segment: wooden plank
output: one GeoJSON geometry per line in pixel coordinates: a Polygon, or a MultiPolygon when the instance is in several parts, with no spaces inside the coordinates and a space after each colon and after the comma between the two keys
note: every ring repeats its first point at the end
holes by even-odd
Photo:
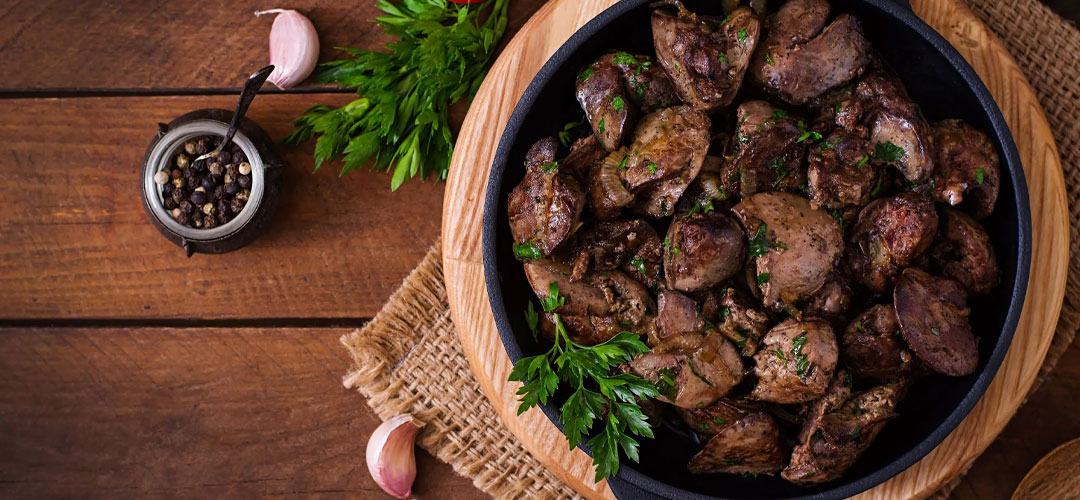
{"type": "MultiPolygon", "coordinates": [[[[101,329],[0,329],[0,426],[0,498],[194,498],[304,496],[387,498],[372,481],[363,462],[367,438],[379,422],[361,397],[340,384],[350,361],[338,341],[344,329],[101,329]]],[[[482,494],[446,465],[420,450],[416,498],[480,498],[482,494]]]]}
{"type": "MultiPolygon", "coordinates": [[[[233,96],[206,97],[151,97],[0,100],[0,203],[0,318],[198,318],[356,318],[373,316],[438,236],[443,183],[410,181],[396,193],[389,190],[389,175],[362,170],[340,178],[334,164],[313,175],[312,145],[282,148],[288,166],[282,203],[270,229],[249,246],[229,254],[184,256],[183,251],[158,235],[141,208],[139,186],[142,157],[157,125],[185,112],[202,107],[233,107],[233,96]]],[[[278,140],[292,130],[291,119],[315,102],[341,105],[352,96],[331,94],[316,95],[261,95],[248,114],[278,140]]]]}
{"type": "MultiPolygon", "coordinates": [[[[268,62],[268,38],[273,16],[254,17],[254,11],[278,7],[295,8],[310,18],[320,36],[320,62],[341,58],[343,53],[335,49],[341,45],[380,50],[389,40],[372,21],[380,13],[374,0],[347,2],[328,0],[306,0],[283,4],[261,0],[213,1],[118,0],[107,2],[89,2],[65,0],[19,0],[0,3],[0,87],[0,92],[53,89],[154,89],[239,88],[247,75],[268,62]]],[[[545,0],[515,0],[511,3],[508,33],[516,31],[545,0]]]]}

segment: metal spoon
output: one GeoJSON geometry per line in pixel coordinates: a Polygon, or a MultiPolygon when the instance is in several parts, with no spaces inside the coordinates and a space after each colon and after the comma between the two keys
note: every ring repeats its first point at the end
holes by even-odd
{"type": "Polygon", "coordinates": [[[192,163],[209,158],[217,157],[227,144],[231,141],[237,130],[240,121],[245,114],[255,96],[275,67],[272,65],[268,65],[250,76],[243,87],[238,104],[231,122],[226,134],[218,146],[213,150],[196,158],[192,163]]]}

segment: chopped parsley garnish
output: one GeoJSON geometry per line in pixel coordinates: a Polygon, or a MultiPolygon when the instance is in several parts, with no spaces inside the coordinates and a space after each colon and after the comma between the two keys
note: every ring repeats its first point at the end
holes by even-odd
{"type": "Polygon", "coordinates": [[[737,31],[737,37],[740,44],[744,44],[748,35],[747,30],[744,28],[737,31]]]}
{"type": "Polygon", "coordinates": [[[542,165],[540,167],[543,172],[548,173],[555,172],[558,168],[558,161],[552,161],[542,165]]]}
{"type": "Polygon", "coordinates": [[[691,216],[698,213],[707,213],[715,210],[711,199],[702,199],[697,202],[686,216],[687,217],[691,216]]]}
{"type": "Polygon", "coordinates": [[[542,258],[542,254],[539,248],[533,242],[526,242],[519,245],[515,245],[513,248],[515,255],[521,258],[525,259],[538,260],[542,258]]]}
{"type": "Polygon", "coordinates": [[[857,427],[852,431],[851,435],[851,439],[855,440],[859,439],[859,438],[861,434],[861,427],[857,427]]]}
{"type": "Polygon", "coordinates": [[[629,155],[624,155],[617,169],[624,170],[627,168],[627,163],[629,155]]]}
{"type": "Polygon", "coordinates": [[[630,260],[630,264],[641,274],[648,277],[647,269],[643,260],[643,259],[635,257],[630,260]]]}
{"type": "Polygon", "coordinates": [[[703,376],[697,371],[693,361],[692,357],[688,357],[686,358],[688,366],[690,369],[692,374],[694,375],[708,386],[712,387],[714,385],[710,381],[703,376]]]}
{"type": "Polygon", "coordinates": [[[775,353],[778,358],[782,360],[786,360],[786,357],[781,349],[776,349],[775,353]]]}
{"type": "Polygon", "coordinates": [[[630,65],[638,63],[637,59],[632,55],[624,51],[620,51],[613,56],[612,61],[614,64],[623,65],[630,65]]]}
{"type": "Polygon", "coordinates": [[[834,109],[835,113],[839,113],[842,111],[843,107],[843,102],[841,101],[842,102],[837,102],[834,109]]]}
{"type": "Polygon", "coordinates": [[[774,111],[772,115],[774,118],[781,119],[786,118],[787,114],[784,110],[778,109],[774,111]]]}
{"type": "Polygon", "coordinates": [[[771,55],[771,53],[767,52],[766,51],[764,58],[765,62],[770,66],[774,65],[774,61],[771,55]]]}
{"type": "Polygon", "coordinates": [[[807,340],[807,334],[805,331],[793,340],[793,345],[791,352],[796,362],[796,373],[803,377],[808,375],[807,370],[809,367],[810,363],[806,355],[802,353],[802,349],[807,340]]]}
{"type": "Polygon", "coordinates": [[[602,134],[604,133],[606,129],[605,124],[605,119],[601,118],[599,122],[598,129],[598,133],[602,134]]]}
{"type": "Polygon", "coordinates": [[[903,148],[894,144],[890,141],[883,143],[877,143],[875,147],[874,157],[878,160],[886,162],[898,162],[905,156],[906,152],[903,148]]]}
{"type": "Polygon", "coordinates": [[[767,167],[775,171],[777,176],[773,183],[773,187],[779,187],[780,183],[790,174],[790,169],[781,157],[774,157],[767,165],[767,167]]]}
{"type": "Polygon", "coordinates": [[[856,329],[861,333],[865,333],[867,332],[861,322],[856,322],[855,325],[856,329]]]}
{"type": "Polygon", "coordinates": [[[796,143],[800,143],[808,139],[815,140],[813,141],[819,140],[823,137],[820,133],[813,131],[806,131],[797,139],[796,143]]]}
{"type": "Polygon", "coordinates": [[[724,52],[719,52],[717,57],[717,61],[726,63],[730,61],[729,60],[724,52]]]}
{"type": "Polygon", "coordinates": [[[725,465],[740,465],[745,464],[745,460],[741,459],[725,459],[721,461],[725,465]]]}
{"type": "MultiPolygon", "coordinates": [[[[824,151],[833,149],[839,141],[838,138],[837,140],[829,141],[828,140],[821,142],[818,146],[821,151],[824,151]]],[[[819,136],[820,138],[820,133],[819,136]]]]}
{"type": "Polygon", "coordinates": [[[526,323],[532,334],[534,341],[538,340],[538,328],[539,318],[532,301],[530,301],[524,313],[525,317],[526,323]]]}
{"type": "Polygon", "coordinates": [[[567,147],[570,145],[572,138],[571,130],[581,125],[584,121],[584,117],[578,121],[570,122],[566,123],[561,131],[558,132],[558,136],[560,143],[563,147],[567,147]]]}
{"type": "Polygon", "coordinates": [[[761,285],[768,283],[770,281],[771,277],[770,273],[758,273],[756,279],[758,284],[761,285]]]}
{"type": "MultiPolygon", "coordinates": [[[[572,392],[562,407],[559,419],[571,449],[581,443],[599,420],[600,427],[595,436],[587,441],[593,455],[593,463],[596,467],[595,481],[614,475],[618,472],[620,448],[631,460],[638,461],[638,444],[633,435],[650,438],[654,435],[638,402],[659,395],[660,383],[654,384],[637,375],[616,372],[613,368],[650,349],[634,333],[621,332],[607,341],[593,346],[583,346],[572,341],[555,309],[566,301],[558,295],[558,285],[554,281],[549,288],[549,296],[540,300],[544,311],[552,314],[555,330],[554,344],[546,353],[519,359],[507,379],[525,383],[517,392],[519,400],[518,414],[547,401],[562,386],[572,392]]],[[[674,395],[674,381],[668,368],[668,387],[674,395]]]]}
{"type": "Polygon", "coordinates": [[[675,389],[675,374],[673,369],[669,367],[666,367],[659,370],[657,376],[658,380],[654,385],[660,394],[672,400],[674,399],[677,391],[675,389]]]}
{"type": "Polygon", "coordinates": [[[578,79],[584,82],[585,81],[595,73],[595,70],[591,67],[586,69],[579,75],[578,79]]]}
{"type": "Polygon", "coordinates": [[[732,14],[728,14],[727,16],[722,19],[720,24],[723,25],[727,23],[732,18],[732,14]]]}
{"type": "Polygon", "coordinates": [[[728,422],[725,419],[721,418],[714,418],[713,417],[712,422],[717,424],[720,425],[724,425],[728,422]]]}
{"type": "Polygon", "coordinates": [[[976,168],[974,172],[975,174],[975,179],[978,184],[983,185],[985,178],[985,170],[981,168],[976,168]]]}
{"type": "Polygon", "coordinates": [[[658,170],[658,164],[654,162],[649,162],[647,166],[647,168],[650,174],[656,174],[658,170]]]}
{"type": "Polygon", "coordinates": [[[882,174],[878,176],[875,186],[872,190],[870,194],[871,198],[875,198],[879,196],[883,189],[883,181],[884,175],[882,174]]]}
{"type": "Polygon", "coordinates": [[[710,427],[709,423],[699,423],[698,426],[699,430],[706,430],[710,428],[710,427]]]}
{"type": "Polygon", "coordinates": [[[841,232],[845,231],[846,222],[843,217],[843,215],[839,209],[833,209],[830,213],[833,218],[837,221],[840,227],[841,232]]]}
{"type": "Polygon", "coordinates": [[[612,99],[611,104],[613,108],[616,112],[622,112],[625,108],[625,101],[619,96],[617,96],[612,99]]]}
{"type": "Polygon", "coordinates": [[[788,249],[783,243],[777,240],[769,241],[767,237],[767,224],[762,221],[753,235],[749,240],[749,252],[752,257],[760,257],[764,255],[769,251],[773,249],[788,249]]]}
{"type": "Polygon", "coordinates": [[[856,167],[861,167],[865,165],[869,160],[869,155],[865,155],[857,162],[856,167]]]}

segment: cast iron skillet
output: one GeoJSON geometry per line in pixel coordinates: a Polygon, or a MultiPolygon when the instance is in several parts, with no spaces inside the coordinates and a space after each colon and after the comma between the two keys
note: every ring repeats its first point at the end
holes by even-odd
{"type": "MultiPolygon", "coordinates": [[[[698,448],[688,437],[665,427],[658,429],[655,440],[641,440],[640,464],[624,458],[618,474],[609,484],[621,499],[654,498],[691,499],[718,498],[743,499],[774,498],[843,499],[870,488],[903,471],[932,450],[960,423],[984,392],[999,367],[1013,336],[1025,296],[1030,260],[1030,213],[1026,184],[1018,154],[1003,117],[981,80],[949,43],[912,13],[905,0],[831,0],[833,11],[857,13],[874,48],[896,70],[930,122],[946,118],[961,118],[987,133],[995,143],[1001,159],[1001,190],[994,213],[982,222],[988,228],[1002,273],[1001,282],[992,295],[971,301],[973,328],[979,338],[979,367],[973,375],[957,378],[935,375],[919,382],[898,409],[899,416],[889,423],[861,459],[838,480],[810,488],[797,487],[777,477],[746,477],[730,475],[691,475],[685,465],[698,448]]],[[[612,48],[653,54],[648,0],[624,0],[594,18],[570,38],[541,69],[523,95],[507,125],[495,155],[485,201],[483,235],[484,272],[494,317],[509,358],[515,362],[525,356],[543,352],[525,326],[522,312],[533,297],[521,265],[514,257],[506,210],[507,193],[522,179],[524,153],[539,138],[551,135],[583,114],[574,97],[574,79],[581,68],[612,48]]],[[[683,0],[691,11],[718,15],[719,2],[707,0],[683,0]]],[[[554,423],[565,396],[557,397],[542,409],[554,423]]]]}

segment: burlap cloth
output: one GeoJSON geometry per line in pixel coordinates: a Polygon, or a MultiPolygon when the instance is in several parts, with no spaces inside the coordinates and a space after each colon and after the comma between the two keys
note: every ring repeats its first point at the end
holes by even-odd
{"type": "MultiPolygon", "coordinates": [[[[343,337],[342,342],[353,355],[356,367],[344,378],[345,387],[356,387],[382,419],[408,411],[427,423],[417,443],[464,476],[471,478],[478,488],[500,499],[574,498],[575,494],[532,457],[502,424],[474,378],[453,330],[442,277],[440,243],[436,243],[379,314],[365,327],[343,337]]],[[[1041,383],[1073,340],[1080,322],[1080,202],[1080,31],[1035,0],[968,0],[973,10],[1002,40],[1033,85],[1047,115],[1062,156],[1071,214],[1071,252],[1065,301],[1055,336],[1035,386],[1041,383]]],[[[955,486],[958,479],[934,495],[944,499],[955,486]]]]}

